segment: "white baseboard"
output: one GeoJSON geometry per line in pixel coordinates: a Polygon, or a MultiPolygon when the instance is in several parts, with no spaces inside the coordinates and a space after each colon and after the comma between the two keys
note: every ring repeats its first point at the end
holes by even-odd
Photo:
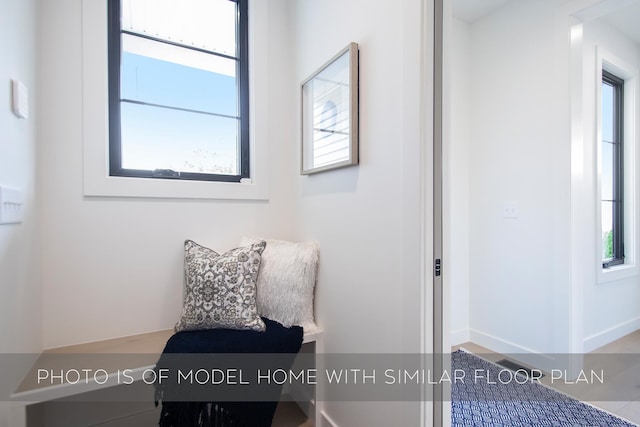
{"type": "Polygon", "coordinates": [[[600,332],[585,338],[583,344],[583,352],[586,353],[590,352],[600,347],[610,343],[618,339],[639,329],[640,329],[640,317],[619,324],[600,332]]]}
{"type": "Polygon", "coordinates": [[[326,411],[321,411],[320,414],[320,426],[318,427],[338,427],[338,425],[324,412],[326,411]]]}
{"type": "Polygon", "coordinates": [[[305,385],[301,385],[297,383],[291,383],[288,388],[288,392],[290,400],[294,401],[307,417],[313,418],[314,414],[316,413],[315,390],[313,386],[305,385]]]}
{"type": "Polygon", "coordinates": [[[497,353],[503,354],[528,366],[540,369],[547,372],[553,369],[569,369],[569,366],[564,366],[567,362],[564,360],[559,360],[550,355],[545,354],[541,354],[533,350],[520,345],[482,332],[474,329],[470,329],[470,341],[497,353]]]}
{"type": "Polygon", "coordinates": [[[497,337],[472,328],[469,329],[470,341],[474,343],[487,348],[495,352],[504,354],[517,353],[533,353],[533,351],[523,346],[497,337]]]}

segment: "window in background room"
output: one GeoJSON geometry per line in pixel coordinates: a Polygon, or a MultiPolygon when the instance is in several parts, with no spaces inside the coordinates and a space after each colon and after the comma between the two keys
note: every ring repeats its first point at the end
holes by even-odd
{"type": "Polygon", "coordinates": [[[601,100],[602,139],[601,144],[601,211],[602,233],[602,263],[604,268],[624,263],[624,173],[623,169],[624,161],[624,148],[623,144],[624,128],[623,124],[624,110],[624,80],[603,69],[601,100]]]}
{"type": "Polygon", "coordinates": [[[109,168],[111,176],[238,182],[249,177],[249,150],[248,37],[247,0],[109,0],[109,168]]]}

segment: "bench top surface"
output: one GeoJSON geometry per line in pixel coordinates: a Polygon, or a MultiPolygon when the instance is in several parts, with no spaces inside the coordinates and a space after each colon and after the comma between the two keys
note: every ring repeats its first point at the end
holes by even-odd
{"type": "MultiPolygon", "coordinates": [[[[159,331],[55,348],[44,350],[16,390],[15,395],[36,393],[52,387],[60,387],[59,381],[41,380],[45,373],[39,374],[39,369],[57,375],[61,372],[77,371],[85,375],[84,369],[91,371],[90,377],[99,370],[110,375],[126,369],[140,371],[154,366],[167,341],[174,333],[173,329],[159,331]]],[[[305,331],[303,344],[316,341],[321,332],[318,328],[310,331],[305,331]]],[[[74,390],[68,389],[66,395],[76,394],[74,390]]],[[[75,384],[61,384],[68,388],[75,384]]],[[[78,392],[82,392],[79,387],[78,392]]]]}

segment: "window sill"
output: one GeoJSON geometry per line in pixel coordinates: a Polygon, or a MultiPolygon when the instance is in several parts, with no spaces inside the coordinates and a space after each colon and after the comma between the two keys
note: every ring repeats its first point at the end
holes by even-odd
{"type": "Polygon", "coordinates": [[[123,177],[106,176],[94,170],[85,169],[84,184],[84,195],[98,197],[138,197],[161,198],[208,199],[249,200],[268,200],[268,193],[265,185],[260,185],[248,180],[239,183],[235,182],[191,181],[184,180],[158,179],[123,177]]]}
{"type": "Polygon", "coordinates": [[[607,268],[600,269],[598,276],[598,284],[608,283],[621,280],[638,275],[638,269],[637,265],[633,264],[625,264],[621,265],[618,265],[607,268]]]}

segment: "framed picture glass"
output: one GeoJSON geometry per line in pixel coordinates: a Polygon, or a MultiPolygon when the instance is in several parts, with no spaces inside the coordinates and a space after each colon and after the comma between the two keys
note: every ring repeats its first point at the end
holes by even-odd
{"type": "Polygon", "coordinates": [[[358,44],[351,43],[301,84],[302,135],[301,162],[301,174],[309,174],[358,164],[358,44]]]}

